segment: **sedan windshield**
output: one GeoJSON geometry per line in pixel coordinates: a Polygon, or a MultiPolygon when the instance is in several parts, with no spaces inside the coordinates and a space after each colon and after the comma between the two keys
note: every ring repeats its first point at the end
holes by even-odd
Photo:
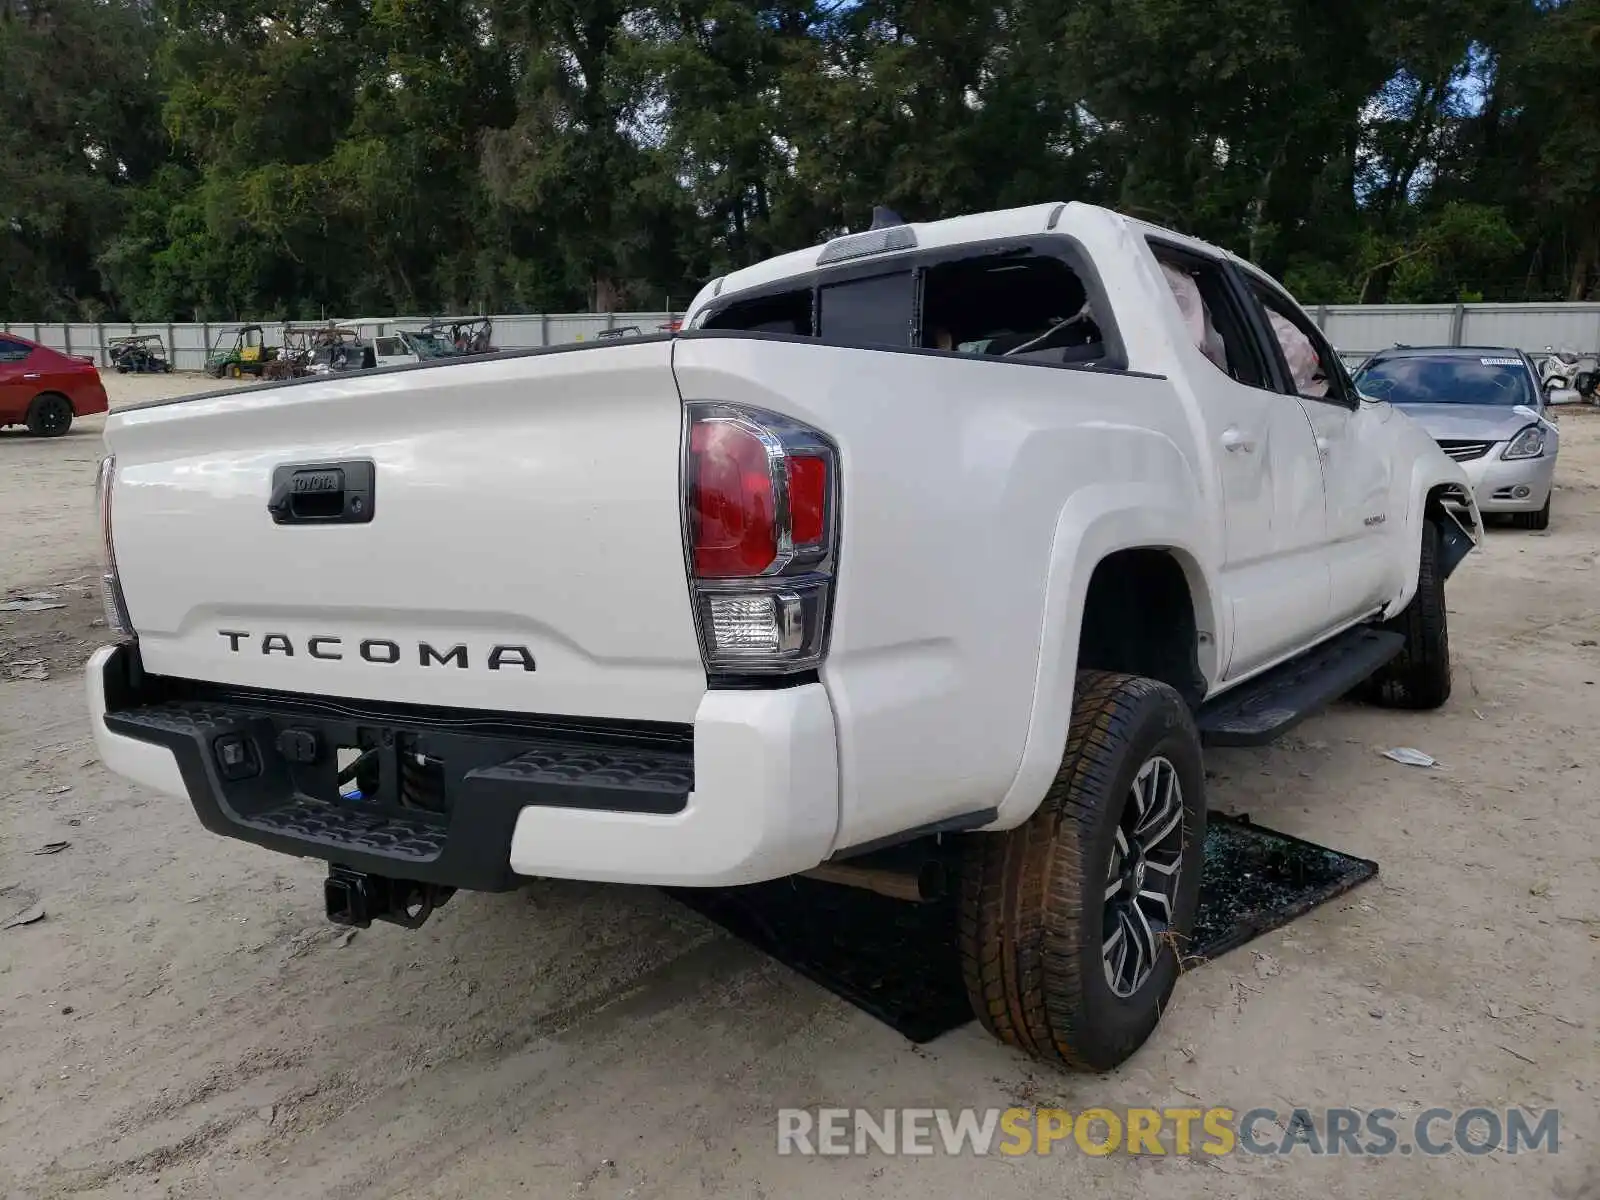
{"type": "Polygon", "coordinates": [[[1528,369],[1518,357],[1448,355],[1444,356],[1407,355],[1381,360],[1366,367],[1356,375],[1357,387],[1366,395],[1396,404],[1454,404],[1510,406],[1536,403],[1536,394],[1528,369]]]}

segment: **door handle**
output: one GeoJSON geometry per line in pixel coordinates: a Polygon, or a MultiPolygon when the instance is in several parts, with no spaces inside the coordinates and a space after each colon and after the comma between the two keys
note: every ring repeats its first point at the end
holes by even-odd
{"type": "Polygon", "coordinates": [[[1328,439],[1320,435],[1315,438],[1316,446],[1320,460],[1326,461],[1329,452],[1330,444],[1328,439]]]}
{"type": "Polygon", "coordinates": [[[284,464],[274,469],[267,508],[276,525],[349,523],[362,524],[372,521],[375,496],[375,464],[368,459],[320,464],[284,464]]]}
{"type": "Polygon", "coordinates": [[[1221,436],[1221,443],[1227,451],[1237,453],[1253,453],[1256,444],[1255,440],[1236,427],[1228,427],[1221,436]]]}
{"type": "Polygon", "coordinates": [[[25,380],[36,380],[42,377],[40,372],[29,372],[23,374],[22,377],[25,380]]]}

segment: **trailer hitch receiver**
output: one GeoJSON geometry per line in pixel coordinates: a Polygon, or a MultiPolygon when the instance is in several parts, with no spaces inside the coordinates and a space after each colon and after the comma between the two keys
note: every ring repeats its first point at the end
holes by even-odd
{"type": "Polygon", "coordinates": [[[329,920],[335,924],[367,929],[374,920],[382,920],[411,929],[419,928],[437,908],[441,907],[454,893],[454,888],[380,876],[333,864],[325,882],[326,913],[329,920]]]}

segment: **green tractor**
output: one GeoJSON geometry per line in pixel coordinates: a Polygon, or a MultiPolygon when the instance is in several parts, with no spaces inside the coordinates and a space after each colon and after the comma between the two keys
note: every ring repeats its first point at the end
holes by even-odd
{"type": "Polygon", "coordinates": [[[246,325],[236,331],[232,344],[224,348],[227,331],[222,332],[212,347],[204,371],[211,377],[239,379],[247,375],[260,377],[265,367],[278,358],[280,348],[266,345],[262,325],[246,325]]]}

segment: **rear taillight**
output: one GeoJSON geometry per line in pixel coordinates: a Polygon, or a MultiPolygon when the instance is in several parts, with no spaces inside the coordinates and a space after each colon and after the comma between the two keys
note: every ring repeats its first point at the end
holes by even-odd
{"type": "Polygon", "coordinates": [[[134,641],[135,635],[128,615],[117,569],[112,534],[112,509],[116,471],[115,456],[107,456],[100,464],[96,487],[96,498],[100,524],[102,557],[101,590],[107,629],[117,641],[134,641]]]}
{"type": "Polygon", "coordinates": [[[684,519],[692,588],[702,652],[708,671],[719,673],[787,673],[815,668],[825,655],[838,541],[838,451],[821,433],[776,414],[730,405],[694,403],[687,406],[684,519]]]}

